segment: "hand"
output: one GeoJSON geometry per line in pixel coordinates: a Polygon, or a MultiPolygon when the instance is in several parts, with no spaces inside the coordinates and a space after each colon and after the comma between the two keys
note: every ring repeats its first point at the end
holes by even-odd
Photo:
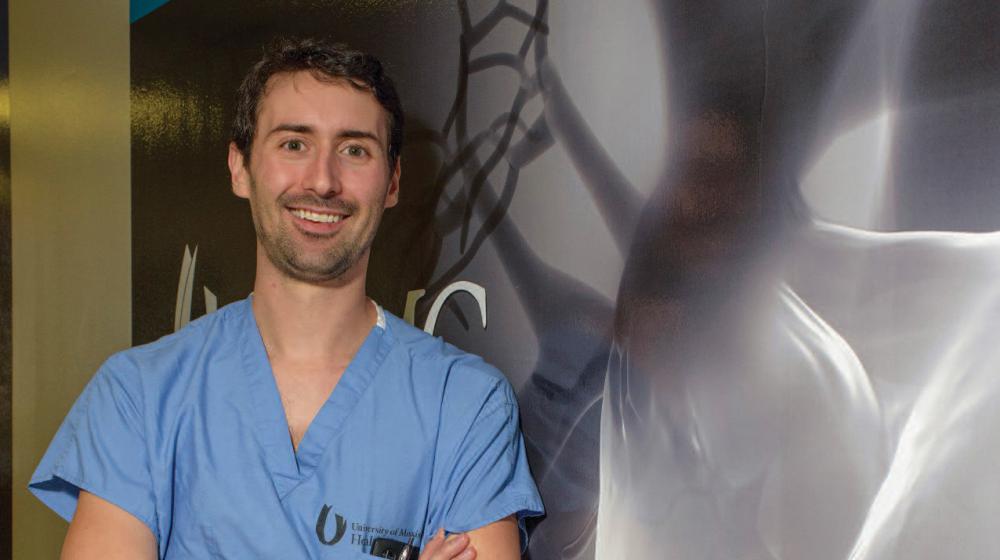
{"type": "Polygon", "coordinates": [[[471,546],[469,536],[463,533],[450,535],[446,540],[442,527],[434,536],[431,540],[426,543],[420,555],[419,560],[473,560],[476,556],[476,550],[471,546]]]}

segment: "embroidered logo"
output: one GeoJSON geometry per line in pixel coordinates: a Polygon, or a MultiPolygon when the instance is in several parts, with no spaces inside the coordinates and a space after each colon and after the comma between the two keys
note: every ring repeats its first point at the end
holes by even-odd
{"type": "Polygon", "coordinates": [[[316,534],[320,542],[325,545],[331,546],[339,542],[343,537],[346,531],[347,525],[346,521],[341,515],[334,513],[336,526],[335,534],[329,539],[326,538],[326,528],[329,515],[332,507],[324,504],[319,514],[316,525],[316,534]]]}

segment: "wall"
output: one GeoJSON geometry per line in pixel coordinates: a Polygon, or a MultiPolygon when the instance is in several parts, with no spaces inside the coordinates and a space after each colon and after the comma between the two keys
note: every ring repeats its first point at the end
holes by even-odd
{"type": "Polygon", "coordinates": [[[63,1],[12,0],[10,6],[13,311],[13,365],[14,559],[56,558],[67,526],[25,491],[28,478],[68,408],[97,367],[111,352],[130,346],[130,256],[128,3],[123,0],[63,1]]]}
{"type": "Polygon", "coordinates": [[[12,475],[11,372],[11,300],[10,187],[10,123],[9,106],[8,7],[5,1],[0,3],[0,558],[8,558],[11,554],[12,475]]]}
{"type": "Polygon", "coordinates": [[[995,458],[1000,451],[997,326],[1000,229],[1000,56],[996,0],[772,0],[550,1],[301,2],[172,0],[128,25],[127,6],[105,2],[41,4],[20,0],[11,4],[16,548],[22,558],[52,557],[65,526],[24,493],[24,481],[75,395],[107,353],[169,333],[182,320],[244,296],[250,284],[252,235],[244,204],[229,195],[223,162],[232,90],[263,40],[275,34],[331,32],[384,58],[399,83],[409,122],[401,206],[388,213],[373,255],[371,293],[400,315],[410,292],[425,289],[412,318],[425,326],[433,301],[455,281],[473,281],[487,290],[485,329],[476,302],[463,293],[439,310],[436,333],[500,366],[517,389],[530,462],[548,507],[548,518],[533,528],[530,554],[536,560],[675,556],[692,560],[744,557],[796,560],[984,558],[998,555],[993,522],[1000,514],[995,458]],[[178,279],[194,290],[179,301],[178,279]]]}

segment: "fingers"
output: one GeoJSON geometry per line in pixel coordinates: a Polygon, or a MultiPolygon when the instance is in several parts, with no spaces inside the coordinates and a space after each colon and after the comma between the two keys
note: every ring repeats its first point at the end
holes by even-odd
{"type": "Polygon", "coordinates": [[[476,552],[474,548],[470,546],[470,540],[467,534],[454,534],[447,538],[438,557],[433,560],[473,560],[476,556],[476,552]]]}
{"type": "Polygon", "coordinates": [[[476,556],[476,551],[470,544],[470,538],[465,534],[454,534],[445,538],[443,529],[439,529],[432,539],[427,542],[420,556],[420,560],[474,560],[476,556]]]}
{"type": "Polygon", "coordinates": [[[442,527],[424,546],[419,560],[430,560],[442,547],[445,541],[443,529],[442,527]]]}

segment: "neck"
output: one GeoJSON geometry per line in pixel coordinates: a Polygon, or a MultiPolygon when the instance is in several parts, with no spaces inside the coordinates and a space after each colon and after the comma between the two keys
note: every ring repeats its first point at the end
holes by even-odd
{"type": "Polygon", "coordinates": [[[303,361],[321,360],[327,363],[349,361],[376,321],[376,310],[365,295],[365,284],[368,256],[366,255],[340,277],[321,283],[312,283],[290,278],[276,269],[258,246],[256,278],[252,303],[254,315],[270,358],[303,361]]]}

